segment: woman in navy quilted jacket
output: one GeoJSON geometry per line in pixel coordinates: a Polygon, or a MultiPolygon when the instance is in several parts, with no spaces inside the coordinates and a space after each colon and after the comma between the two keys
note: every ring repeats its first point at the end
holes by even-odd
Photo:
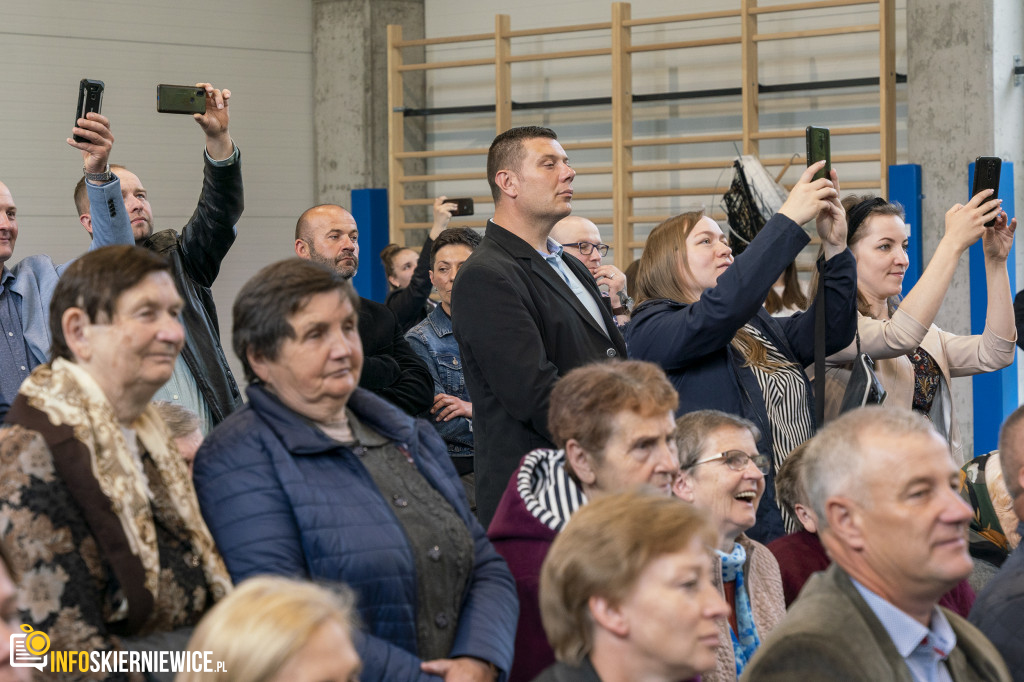
{"type": "Polygon", "coordinates": [[[204,516],[236,582],[256,574],[278,574],[348,584],[356,591],[358,611],[366,632],[356,639],[366,680],[503,680],[510,666],[518,608],[513,578],[472,514],[443,440],[429,423],[409,417],[387,401],[358,387],[363,354],[357,324],[359,300],[351,284],[329,268],[294,258],[267,266],[243,287],[234,305],[233,345],[249,380],[248,402],[208,436],[195,461],[195,484],[204,516]]]}

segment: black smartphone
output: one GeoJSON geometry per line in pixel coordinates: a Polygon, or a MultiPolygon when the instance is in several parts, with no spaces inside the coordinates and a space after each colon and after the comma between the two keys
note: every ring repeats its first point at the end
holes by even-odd
{"type": "Polygon", "coordinates": [[[453,216],[469,216],[474,215],[474,200],[471,198],[459,198],[455,199],[447,199],[446,203],[456,203],[456,209],[450,214],[453,216]]]}
{"type": "Polygon", "coordinates": [[[808,126],[806,130],[806,136],[807,166],[822,160],[826,161],[824,168],[813,175],[813,181],[822,178],[831,179],[830,129],[808,126]]]}
{"type": "MultiPolygon", "coordinates": [[[[993,189],[994,193],[985,201],[997,199],[1001,169],[1001,159],[997,157],[977,157],[975,161],[973,184],[971,195],[972,198],[984,189],[993,189]]],[[[995,218],[984,225],[988,227],[993,227],[995,223],[995,218]]]]}
{"type": "MultiPolygon", "coordinates": [[[[78,119],[85,118],[86,114],[91,112],[100,113],[104,88],[104,82],[99,80],[83,79],[80,82],[77,108],[74,126],[77,127],[77,123],[78,119]]],[[[87,139],[78,135],[74,135],[73,138],[75,142],[90,142],[87,139]]]]}
{"type": "Polygon", "coordinates": [[[181,86],[162,84],[157,86],[157,111],[161,113],[186,114],[206,114],[206,93],[204,88],[192,86],[181,86]]]}

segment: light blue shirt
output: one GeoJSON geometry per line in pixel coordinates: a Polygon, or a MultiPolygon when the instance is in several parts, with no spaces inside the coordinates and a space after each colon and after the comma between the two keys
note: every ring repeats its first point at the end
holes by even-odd
{"type": "Polygon", "coordinates": [[[933,607],[930,629],[851,578],[853,584],[886,630],[900,655],[906,663],[914,680],[918,682],[953,682],[948,669],[943,663],[956,645],[956,636],[949,622],[938,607],[933,607]]]}
{"type": "Polygon", "coordinates": [[[549,237],[546,244],[547,252],[538,250],[539,254],[544,258],[561,277],[608,337],[609,333],[601,312],[601,303],[589,292],[571,269],[562,260],[563,247],[556,241],[549,237]]]}

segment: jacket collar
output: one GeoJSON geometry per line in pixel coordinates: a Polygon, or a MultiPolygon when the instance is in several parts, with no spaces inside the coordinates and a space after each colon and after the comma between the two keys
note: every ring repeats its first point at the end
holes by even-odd
{"type": "Polygon", "coordinates": [[[580,261],[561,252],[557,255],[561,260],[574,274],[595,299],[604,319],[608,332],[601,328],[583,304],[553,267],[526,241],[489,219],[485,235],[514,258],[528,261],[531,270],[550,288],[570,304],[583,319],[603,336],[610,337],[615,324],[602,302],[599,289],[590,273],[580,261]]]}
{"type": "Polygon", "coordinates": [[[436,334],[439,338],[449,335],[453,333],[451,318],[445,313],[441,305],[439,304],[428,314],[427,319],[436,334]]]}
{"type": "MultiPolygon", "coordinates": [[[[337,442],[315,427],[314,423],[285,406],[278,397],[261,385],[257,384],[247,387],[250,409],[256,412],[281,441],[287,451],[295,455],[309,455],[322,453],[339,447],[337,442]]],[[[349,399],[347,407],[365,427],[387,439],[400,443],[413,443],[417,438],[418,426],[412,418],[385,400],[365,389],[357,388],[349,399]]]]}

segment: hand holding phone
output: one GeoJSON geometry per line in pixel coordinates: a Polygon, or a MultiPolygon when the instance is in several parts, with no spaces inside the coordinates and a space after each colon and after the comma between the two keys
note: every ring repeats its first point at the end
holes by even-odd
{"type": "Polygon", "coordinates": [[[471,198],[458,198],[454,199],[447,199],[445,203],[452,203],[456,204],[456,208],[449,214],[452,216],[469,216],[474,215],[474,200],[471,198]]]}
{"type": "MultiPolygon", "coordinates": [[[[976,157],[971,198],[986,189],[994,190],[992,195],[988,197],[986,201],[998,200],[998,192],[1001,169],[1001,159],[997,157],[976,157]]],[[[994,227],[995,219],[985,222],[985,227],[994,227]]]]}
{"type": "Polygon", "coordinates": [[[206,114],[206,93],[204,88],[193,86],[181,86],[162,84],[157,86],[157,111],[161,113],[186,114],[206,114]]]}
{"type": "Polygon", "coordinates": [[[822,178],[831,179],[830,129],[826,128],[807,126],[806,133],[807,166],[825,159],[826,163],[823,169],[814,174],[813,181],[822,178]]]}
{"type": "MultiPolygon", "coordinates": [[[[101,80],[82,79],[80,83],[77,109],[73,127],[78,127],[78,120],[86,117],[86,114],[91,112],[100,113],[105,84],[101,80]]],[[[74,142],[87,143],[91,141],[79,135],[73,135],[74,142]]]]}

